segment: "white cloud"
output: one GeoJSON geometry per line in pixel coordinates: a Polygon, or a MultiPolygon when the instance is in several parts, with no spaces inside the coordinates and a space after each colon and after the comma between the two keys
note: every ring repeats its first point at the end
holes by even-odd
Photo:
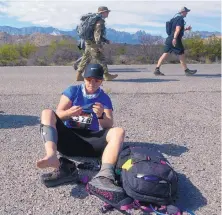
{"type": "Polygon", "coordinates": [[[6,13],[7,12],[7,8],[1,7],[0,8],[0,13],[6,13]]]}
{"type": "Polygon", "coordinates": [[[186,1],[88,1],[83,3],[83,1],[59,1],[49,0],[38,2],[33,0],[25,1],[19,0],[10,2],[8,0],[6,4],[0,4],[0,13],[6,13],[8,16],[15,17],[19,20],[41,25],[51,26],[62,29],[74,29],[79,22],[79,19],[82,14],[90,12],[96,12],[100,5],[107,5],[111,10],[110,16],[107,20],[107,27],[111,27],[115,25],[122,25],[119,30],[124,29],[128,31],[140,26],[149,29],[149,27],[161,28],[163,29],[165,25],[166,17],[171,18],[183,5],[191,9],[189,16],[191,20],[201,16],[204,19],[208,19],[212,17],[216,17],[219,19],[221,15],[221,5],[220,1],[194,1],[196,2],[186,1]]]}
{"type": "Polygon", "coordinates": [[[48,19],[42,19],[44,20],[39,20],[35,22],[44,23],[48,23],[48,19]]]}
{"type": "Polygon", "coordinates": [[[5,3],[1,2],[0,3],[0,13],[6,13],[7,12],[7,8],[5,3]]]}

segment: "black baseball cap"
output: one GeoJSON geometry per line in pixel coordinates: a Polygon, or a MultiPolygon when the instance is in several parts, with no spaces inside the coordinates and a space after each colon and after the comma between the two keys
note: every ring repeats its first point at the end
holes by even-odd
{"type": "Polygon", "coordinates": [[[102,66],[99,64],[88,64],[88,65],[85,70],[84,74],[84,78],[88,78],[91,77],[102,80],[103,78],[104,71],[102,66]]]}

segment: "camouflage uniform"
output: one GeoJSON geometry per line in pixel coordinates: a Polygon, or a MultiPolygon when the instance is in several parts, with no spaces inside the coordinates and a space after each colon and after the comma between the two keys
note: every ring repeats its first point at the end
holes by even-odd
{"type": "Polygon", "coordinates": [[[90,61],[93,63],[97,63],[101,65],[103,67],[104,71],[104,79],[107,80],[111,80],[117,77],[119,75],[112,75],[108,73],[108,68],[106,62],[105,57],[102,51],[103,45],[102,47],[102,43],[109,43],[109,40],[108,40],[104,37],[105,33],[105,21],[104,19],[100,19],[95,25],[94,34],[94,39],[93,41],[89,40],[86,40],[85,43],[85,51],[82,57],[82,59],[80,63],[79,64],[77,72],[77,80],[79,81],[83,80],[82,75],[79,75],[83,73],[86,66],[90,61]]]}

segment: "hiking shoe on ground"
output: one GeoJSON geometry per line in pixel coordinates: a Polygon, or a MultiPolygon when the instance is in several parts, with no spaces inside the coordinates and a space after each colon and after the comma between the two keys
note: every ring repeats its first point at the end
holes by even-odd
{"type": "Polygon", "coordinates": [[[106,203],[110,205],[119,210],[126,211],[132,208],[133,206],[133,199],[128,196],[127,195],[123,189],[115,184],[114,181],[108,178],[103,177],[99,176],[100,177],[93,178],[87,185],[87,191],[91,194],[96,196],[106,203]]]}
{"type": "Polygon", "coordinates": [[[155,75],[158,76],[164,76],[164,74],[160,72],[160,70],[156,68],[154,72],[155,75]]]}
{"type": "Polygon", "coordinates": [[[78,171],[74,162],[68,160],[68,159],[61,157],[59,158],[60,164],[60,168],[49,173],[43,174],[41,177],[41,182],[47,187],[53,187],[67,183],[72,182],[78,182],[79,178],[79,176],[78,171]]]}
{"type": "Polygon", "coordinates": [[[84,81],[84,79],[81,72],[77,72],[76,81],[84,81]]]}
{"type": "Polygon", "coordinates": [[[198,70],[194,70],[186,69],[185,71],[185,75],[190,76],[190,75],[194,75],[197,71],[198,70]]]}
{"type": "Polygon", "coordinates": [[[114,74],[114,75],[107,73],[108,74],[104,74],[104,80],[107,81],[111,81],[119,76],[117,75],[119,74],[114,74]]]}

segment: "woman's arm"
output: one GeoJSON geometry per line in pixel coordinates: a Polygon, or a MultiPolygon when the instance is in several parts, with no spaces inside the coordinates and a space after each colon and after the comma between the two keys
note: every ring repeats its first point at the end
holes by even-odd
{"type": "Polygon", "coordinates": [[[102,128],[111,128],[113,125],[113,118],[112,109],[104,109],[104,107],[101,103],[97,102],[95,102],[95,104],[93,106],[93,111],[96,115],[98,119],[99,123],[102,128]],[[102,117],[103,111],[104,113],[103,118],[101,119],[98,118],[102,117]]]}
{"type": "Polygon", "coordinates": [[[61,120],[66,120],[72,117],[73,116],[77,116],[82,113],[82,108],[79,106],[72,106],[72,101],[66,96],[62,95],[60,99],[60,101],[57,107],[56,113],[61,120]]]}
{"type": "Polygon", "coordinates": [[[113,125],[113,120],[114,122],[113,118],[113,114],[111,109],[104,109],[104,114],[105,112],[103,119],[98,119],[99,121],[100,126],[105,129],[106,128],[111,128],[113,125]]]}

